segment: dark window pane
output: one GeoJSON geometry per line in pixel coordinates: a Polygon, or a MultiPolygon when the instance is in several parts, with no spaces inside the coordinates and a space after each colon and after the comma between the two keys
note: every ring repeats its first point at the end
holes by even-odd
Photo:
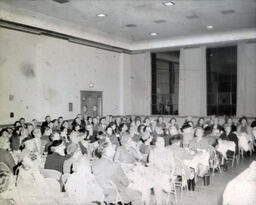
{"type": "Polygon", "coordinates": [[[230,46],[228,47],[208,48],[206,52],[207,78],[207,114],[210,115],[214,114],[217,115],[231,115],[229,114],[236,115],[236,98],[237,76],[237,50],[236,46],[230,46]]]}
{"type": "Polygon", "coordinates": [[[179,58],[179,52],[165,52],[163,56],[162,53],[156,53],[152,54],[152,114],[161,114],[163,115],[178,114],[178,102],[179,80],[179,63],[177,62],[179,58]],[[170,59],[165,57],[169,55],[170,59]],[[175,59],[172,63],[172,59],[175,59]]]}

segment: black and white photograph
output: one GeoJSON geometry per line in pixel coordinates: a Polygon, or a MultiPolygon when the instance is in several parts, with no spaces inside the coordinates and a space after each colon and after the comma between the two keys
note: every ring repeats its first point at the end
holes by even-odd
{"type": "Polygon", "coordinates": [[[256,0],[0,0],[0,205],[256,205],[256,0]]]}

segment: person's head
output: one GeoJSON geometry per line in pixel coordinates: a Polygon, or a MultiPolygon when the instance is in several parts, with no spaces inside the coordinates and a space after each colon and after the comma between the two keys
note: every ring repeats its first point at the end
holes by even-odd
{"type": "Polygon", "coordinates": [[[50,141],[57,141],[61,139],[60,134],[58,132],[54,132],[50,135],[50,139],[49,137],[50,141]]]}
{"type": "Polygon", "coordinates": [[[41,132],[40,128],[36,128],[32,131],[32,135],[36,138],[41,138],[41,132]]]}
{"type": "Polygon", "coordinates": [[[58,141],[53,141],[51,146],[50,148],[51,152],[53,152],[57,153],[62,156],[65,156],[65,146],[62,140],[56,140],[58,141]]]}
{"type": "Polygon", "coordinates": [[[193,130],[190,124],[188,123],[186,123],[182,126],[181,131],[185,134],[190,134],[194,131],[193,130]]]}
{"type": "Polygon", "coordinates": [[[111,123],[110,121],[109,126],[112,127],[113,131],[117,130],[116,129],[116,123],[112,122],[111,123]]]}
{"type": "Polygon", "coordinates": [[[34,119],[30,122],[32,123],[34,127],[38,126],[38,121],[35,119],[34,119]]]}
{"type": "Polygon", "coordinates": [[[90,116],[87,117],[87,121],[90,125],[92,122],[92,117],[90,116]]]}
{"type": "Polygon", "coordinates": [[[69,126],[69,125],[68,121],[64,120],[62,123],[61,127],[63,127],[68,128],[69,126]]]}
{"type": "Polygon", "coordinates": [[[202,127],[203,126],[205,121],[204,117],[200,117],[197,122],[197,125],[202,127]]]}
{"type": "Polygon", "coordinates": [[[143,133],[150,134],[152,132],[150,126],[145,126],[143,129],[143,133]]]}
{"type": "Polygon", "coordinates": [[[110,136],[113,134],[113,130],[111,126],[107,126],[105,130],[107,135],[110,136]]]}
{"type": "Polygon", "coordinates": [[[43,135],[48,136],[50,136],[52,133],[52,129],[48,126],[46,127],[45,127],[43,135]]]}
{"type": "Polygon", "coordinates": [[[33,124],[29,123],[28,122],[27,127],[28,133],[31,134],[34,128],[33,124]]]}
{"type": "Polygon", "coordinates": [[[18,126],[14,128],[15,133],[19,135],[20,135],[23,127],[22,126],[18,126]]]}
{"type": "Polygon", "coordinates": [[[222,134],[223,130],[223,128],[219,125],[218,125],[212,129],[212,134],[216,136],[220,136],[222,134]]]}
{"type": "Polygon", "coordinates": [[[233,123],[233,118],[231,116],[227,116],[225,119],[225,124],[227,124],[232,125],[233,123]]]}
{"type": "Polygon", "coordinates": [[[84,113],[86,113],[88,109],[87,106],[88,105],[84,105],[82,108],[84,113]]]}
{"type": "Polygon", "coordinates": [[[74,131],[79,132],[79,131],[81,128],[79,124],[75,124],[73,128],[74,131]]]}
{"type": "Polygon", "coordinates": [[[61,124],[62,124],[63,120],[63,117],[61,115],[58,119],[58,123],[61,124]]]}
{"type": "MultiPolygon", "coordinates": [[[[81,120],[80,117],[76,117],[74,120],[74,124],[75,123],[80,125],[81,124],[81,120]]],[[[79,114],[79,116],[80,116],[80,115],[79,114]]]]}
{"type": "Polygon", "coordinates": [[[22,125],[26,124],[25,123],[25,118],[20,118],[19,121],[21,124],[22,125]]]}
{"type": "Polygon", "coordinates": [[[23,142],[24,144],[24,149],[31,152],[32,150],[33,152],[36,148],[36,146],[34,140],[31,138],[25,138],[23,142]]]}
{"type": "Polygon", "coordinates": [[[45,118],[45,120],[48,124],[51,120],[51,118],[48,114],[45,118]]]}
{"type": "Polygon", "coordinates": [[[3,149],[8,149],[10,148],[9,133],[7,129],[2,129],[0,132],[0,148],[3,149]]]}
{"type": "Polygon", "coordinates": [[[14,128],[15,127],[21,126],[21,125],[20,121],[16,121],[14,124],[14,128]]]}
{"type": "Polygon", "coordinates": [[[224,129],[227,135],[231,132],[231,125],[227,123],[224,125],[224,129]]]}
{"type": "Polygon", "coordinates": [[[137,127],[137,132],[140,134],[142,134],[144,129],[145,125],[141,124],[137,127]]]}
{"type": "Polygon", "coordinates": [[[95,117],[92,118],[93,125],[97,125],[98,123],[98,119],[95,117]]]}
{"type": "Polygon", "coordinates": [[[146,125],[149,125],[150,123],[150,118],[149,117],[145,117],[144,121],[142,122],[146,125]]]}
{"type": "Polygon", "coordinates": [[[161,116],[160,115],[157,119],[157,123],[162,123],[163,121],[163,117],[161,116]]]}
{"type": "Polygon", "coordinates": [[[248,121],[247,118],[248,117],[242,117],[239,119],[239,123],[243,126],[246,126],[248,121]]]}
{"type": "Polygon", "coordinates": [[[175,117],[172,117],[169,122],[170,122],[170,123],[172,126],[176,124],[177,121],[175,117]]]}
{"type": "Polygon", "coordinates": [[[106,124],[106,120],[105,117],[102,117],[99,121],[99,122],[101,125],[105,125],[106,124]]]}
{"type": "Polygon", "coordinates": [[[198,138],[202,138],[204,135],[204,129],[201,127],[199,127],[195,129],[195,133],[194,136],[198,138]]]}
{"type": "Polygon", "coordinates": [[[124,132],[128,131],[128,127],[126,123],[121,123],[119,126],[119,130],[120,132],[124,132]]]}
{"type": "Polygon", "coordinates": [[[135,122],[136,127],[140,127],[138,126],[141,125],[141,120],[139,119],[138,118],[135,122]]]}

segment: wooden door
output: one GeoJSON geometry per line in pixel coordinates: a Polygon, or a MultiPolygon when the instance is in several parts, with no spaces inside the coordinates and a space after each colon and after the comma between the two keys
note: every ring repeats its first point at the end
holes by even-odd
{"type": "Polygon", "coordinates": [[[85,115],[94,117],[99,116],[101,117],[103,112],[103,107],[102,109],[103,102],[102,95],[102,91],[82,91],[80,92],[81,100],[81,114],[87,114],[85,115]]]}

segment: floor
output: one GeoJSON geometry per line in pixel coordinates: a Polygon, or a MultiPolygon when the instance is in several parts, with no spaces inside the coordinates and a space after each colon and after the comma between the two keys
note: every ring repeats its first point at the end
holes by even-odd
{"type": "Polygon", "coordinates": [[[212,177],[211,176],[211,181],[209,186],[203,186],[203,185],[202,181],[198,181],[196,185],[195,192],[191,192],[185,191],[182,195],[178,192],[178,201],[177,205],[222,205],[222,194],[228,182],[238,175],[239,174],[244,170],[249,167],[250,163],[254,160],[256,160],[256,156],[255,154],[252,156],[244,159],[237,164],[235,164],[233,168],[229,168],[226,172],[222,172],[222,174],[218,173],[214,173],[216,174],[212,177]]]}

